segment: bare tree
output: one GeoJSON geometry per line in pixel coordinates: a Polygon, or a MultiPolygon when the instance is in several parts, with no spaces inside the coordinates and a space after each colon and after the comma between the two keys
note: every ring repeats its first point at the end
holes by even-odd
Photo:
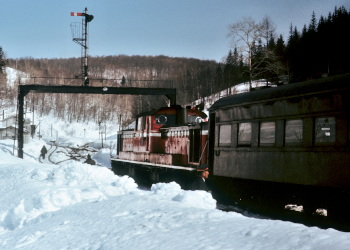
{"type": "Polygon", "coordinates": [[[261,23],[257,23],[255,20],[250,17],[245,17],[241,20],[229,26],[228,37],[232,39],[233,47],[236,47],[243,56],[246,63],[247,63],[249,70],[248,69],[249,77],[249,89],[253,88],[252,87],[252,80],[254,77],[255,67],[261,66],[261,62],[255,62],[253,65],[253,51],[256,45],[263,40],[266,40],[268,43],[269,36],[274,34],[275,28],[271,21],[268,17],[265,17],[261,23]]]}

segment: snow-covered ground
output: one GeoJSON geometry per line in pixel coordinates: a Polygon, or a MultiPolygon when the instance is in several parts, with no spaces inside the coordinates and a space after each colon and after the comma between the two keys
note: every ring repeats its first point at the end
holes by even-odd
{"type": "Polygon", "coordinates": [[[163,249],[221,249],[253,250],[286,249],[326,249],[349,249],[350,241],[350,233],[329,229],[322,229],[283,221],[253,218],[234,212],[226,212],[216,209],[216,202],[209,193],[202,191],[184,191],[177,183],[160,183],[153,185],[151,191],[139,189],[132,178],[125,176],[116,176],[108,169],[109,149],[102,149],[92,157],[96,160],[99,156],[99,162],[106,167],[88,165],[80,162],[70,161],[56,165],[39,163],[38,158],[40,149],[56,136],[56,129],[58,142],[74,145],[90,142],[99,142],[98,127],[92,124],[63,124],[51,117],[46,117],[41,122],[42,140],[37,138],[24,145],[24,160],[13,156],[13,140],[0,141],[0,175],[1,179],[0,192],[0,250],[27,249],[63,250],[80,249],[124,249],[163,249]],[[51,137],[51,127],[53,132],[51,137]]]}

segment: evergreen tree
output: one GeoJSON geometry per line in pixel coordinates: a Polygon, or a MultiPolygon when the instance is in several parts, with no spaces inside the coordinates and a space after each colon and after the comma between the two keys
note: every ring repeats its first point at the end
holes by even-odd
{"type": "Polygon", "coordinates": [[[215,70],[215,74],[214,83],[215,85],[214,92],[217,92],[223,89],[224,89],[224,82],[223,71],[221,65],[222,64],[218,64],[215,70]]]}
{"type": "MultiPolygon", "coordinates": [[[[234,69],[234,59],[233,55],[232,50],[230,50],[228,55],[226,58],[226,62],[224,68],[224,82],[226,86],[224,87],[227,88],[229,90],[230,87],[233,86],[234,78],[234,73],[233,75],[234,69]]],[[[226,93],[229,95],[230,95],[230,93],[226,93]]]]}
{"type": "Polygon", "coordinates": [[[317,21],[316,16],[314,11],[312,14],[312,15],[310,23],[308,29],[309,32],[316,32],[317,25],[317,21]]]}
{"type": "Polygon", "coordinates": [[[278,38],[275,46],[274,49],[276,56],[278,56],[282,61],[285,53],[285,45],[284,40],[282,35],[281,34],[279,38],[278,38]]]}
{"type": "Polygon", "coordinates": [[[233,57],[233,67],[234,65],[233,72],[233,81],[234,85],[238,84],[242,82],[244,82],[244,80],[242,76],[243,72],[244,72],[242,66],[241,68],[241,64],[243,64],[243,61],[240,60],[243,60],[242,55],[239,55],[237,48],[237,47],[234,48],[233,57]]]}
{"type": "Polygon", "coordinates": [[[6,76],[5,71],[6,61],[4,52],[1,46],[0,47],[0,90],[5,90],[7,86],[6,85],[6,76]]]}
{"type": "Polygon", "coordinates": [[[327,18],[321,16],[318,22],[314,11],[312,14],[311,20],[308,26],[304,25],[301,35],[297,30],[296,27],[291,26],[290,30],[290,34],[285,55],[285,61],[288,65],[292,82],[321,77],[330,74],[338,74],[350,72],[350,62],[348,59],[350,56],[350,39],[348,36],[346,31],[350,29],[350,13],[343,7],[335,8],[334,13],[329,13],[327,18]]]}
{"type": "Polygon", "coordinates": [[[6,65],[5,55],[3,50],[1,46],[0,47],[0,74],[4,73],[4,68],[6,65]]]}

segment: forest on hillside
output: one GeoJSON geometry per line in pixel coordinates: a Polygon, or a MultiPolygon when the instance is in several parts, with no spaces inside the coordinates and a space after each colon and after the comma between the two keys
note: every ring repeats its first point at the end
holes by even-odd
{"type": "MultiPolygon", "coordinates": [[[[350,72],[350,39],[347,35],[350,25],[350,12],[343,7],[335,7],[334,11],[329,13],[328,17],[318,17],[313,13],[309,24],[305,24],[301,32],[291,25],[287,42],[282,36],[275,33],[276,27],[270,18],[265,18],[261,21],[257,22],[251,18],[246,18],[229,26],[228,36],[232,41],[233,47],[229,50],[225,60],[220,62],[190,58],[178,58],[163,56],[130,56],[124,55],[93,57],[89,57],[89,68],[90,86],[141,87],[154,87],[177,88],[177,103],[183,105],[241,83],[259,79],[263,79],[276,84],[289,83],[350,72]],[[243,42],[243,35],[249,38],[243,42]]],[[[114,96],[51,94],[29,94],[26,99],[28,108],[33,108],[42,114],[51,112],[70,121],[90,121],[103,122],[105,119],[119,121],[125,126],[138,113],[165,105],[167,99],[163,97],[145,96],[114,96]]],[[[7,86],[4,67],[8,66],[27,73],[30,77],[19,77],[18,84],[41,84],[78,85],[82,84],[81,76],[82,70],[81,58],[60,58],[46,59],[24,58],[16,59],[6,58],[0,46],[0,97],[15,100],[17,95],[17,86],[7,86]]]]}
{"type": "MultiPolygon", "coordinates": [[[[208,93],[202,87],[212,84],[202,84],[213,80],[210,72],[214,71],[217,64],[215,61],[206,61],[190,58],[174,58],[163,56],[132,56],[120,55],[116,56],[89,57],[89,70],[90,86],[137,87],[153,88],[157,87],[177,89],[177,104],[183,104],[203,96],[208,93]]],[[[87,121],[94,120],[98,122],[121,119],[122,125],[127,125],[135,114],[167,105],[167,98],[162,96],[133,96],[113,95],[53,94],[30,94],[26,96],[29,108],[34,106],[37,111],[43,114],[54,112],[56,116],[78,121],[87,121]]],[[[81,58],[50,59],[20,58],[22,59],[7,59],[7,65],[30,74],[30,78],[19,77],[19,83],[26,84],[61,85],[82,85],[82,81],[78,75],[81,74],[81,58]]],[[[17,87],[7,91],[8,96],[16,97],[17,87]]],[[[218,87],[210,91],[220,91],[218,87]]]]}

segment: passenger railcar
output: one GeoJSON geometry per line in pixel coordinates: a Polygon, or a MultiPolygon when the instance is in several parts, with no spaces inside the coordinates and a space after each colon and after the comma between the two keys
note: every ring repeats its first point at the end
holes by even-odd
{"type": "Polygon", "coordinates": [[[184,187],[188,185],[189,181],[196,172],[196,166],[207,163],[208,133],[208,124],[206,121],[207,115],[199,110],[187,108],[183,108],[178,106],[165,107],[140,114],[136,117],[134,129],[126,130],[121,131],[118,135],[118,141],[117,158],[112,159],[112,169],[117,174],[124,174],[132,176],[139,182],[145,184],[149,181],[153,183],[160,181],[176,181],[184,187]]]}
{"type": "Polygon", "coordinates": [[[209,115],[210,129],[209,164],[217,184],[222,186],[221,192],[228,190],[235,193],[239,199],[262,199],[258,201],[263,203],[265,198],[279,202],[298,202],[302,204],[305,210],[311,212],[317,208],[328,208],[328,213],[334,216],[338,214],[347,215],[350,202],[350,130],[350,75],[344,75],[316,80],[286,85],[278,87],[253,91],[228,97],[221,99],[212,105],[209,115]]]}

